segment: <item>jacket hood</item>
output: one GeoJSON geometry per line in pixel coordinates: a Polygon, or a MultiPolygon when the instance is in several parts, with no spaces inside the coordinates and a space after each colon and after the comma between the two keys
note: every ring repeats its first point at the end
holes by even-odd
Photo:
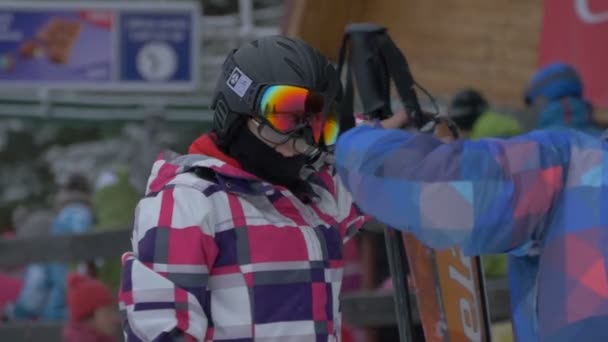
{"type": "Polygon", "coordinates": [[[582,99],[574,97],[569,97],[547,103],[542,109],[539,114],[539,129],[552,129],[571,128],[583,131],[595,135],[600,135],[601,131],[593,121],[593,113],[591,105],[586,101],[582,99]]]}

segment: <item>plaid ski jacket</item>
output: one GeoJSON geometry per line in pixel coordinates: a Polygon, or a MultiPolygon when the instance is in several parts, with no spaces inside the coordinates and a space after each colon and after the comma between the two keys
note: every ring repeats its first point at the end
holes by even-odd
{"type": "Polygon", "coordinates": [[[236,165],[205,155],[170,156],[165,154],[154,164],[146,195],[137,206],[132,241],[133,251],[123,256],[123,274],[120,299],[124,330],[128,341],[163,341],[167,340],[206,341],[340,341],[340,315],[338,299],[343,273],[342,244],[364,221],[339,179],[327,168],[310,179],[318,200],[307,206],[285,188],[270,185],[242,170],[236,165]]]}

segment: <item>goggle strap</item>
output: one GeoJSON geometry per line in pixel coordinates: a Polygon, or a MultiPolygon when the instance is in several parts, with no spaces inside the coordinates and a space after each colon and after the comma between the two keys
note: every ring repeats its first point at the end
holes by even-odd
{"type": "MultiPolygon", "coordinates": [[[[334,81],[329,84],[328,97],[324,97],[324,103],[321,116],[322,118],[321,131],[320,140],[324,138],[324,128],[327,123],[329,110],[333,104],[339,90],[339,79],[334,78],[334,81]]],[[[322,143],[324,146],[327,142],[323,141],[322,143]]],[[[321,145],[321,141],[319,141],[319,145],[321,145]]],[[[339,120],[339,118],[336,119],[339,120]]]]}

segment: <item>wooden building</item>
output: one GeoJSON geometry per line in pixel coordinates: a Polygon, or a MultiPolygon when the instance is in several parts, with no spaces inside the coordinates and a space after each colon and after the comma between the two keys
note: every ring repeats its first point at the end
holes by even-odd
{"type": "Polygon", "coordinates": [[[517,109],[523,107],[522,96],[525,84],[537,66],[537,55],[543,11],[542,0],[385,0],[290,0],[283,27],[287,34],[302,38],[332,58],[336,59],[344,27],[351,22],[373,22],[386,26],[394,39],[407,55],[416,79],[434,94],[441,97],[450,97],[456,91],[468,85],[482,90],[492,103],[517,109]]]}

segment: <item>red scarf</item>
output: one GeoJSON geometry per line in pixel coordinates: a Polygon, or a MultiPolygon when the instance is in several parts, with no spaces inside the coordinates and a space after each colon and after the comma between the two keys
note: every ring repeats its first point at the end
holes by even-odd
{"type": "Polygon", "coordinates": [[[216,137],[214,133],[202,135],[198,138],[190,145],[189,150],[189,154],[201,154],[218,159],[234,167],[241,168],[238,161],[227,155],[218,148],[216,142],[216,137]]]}

